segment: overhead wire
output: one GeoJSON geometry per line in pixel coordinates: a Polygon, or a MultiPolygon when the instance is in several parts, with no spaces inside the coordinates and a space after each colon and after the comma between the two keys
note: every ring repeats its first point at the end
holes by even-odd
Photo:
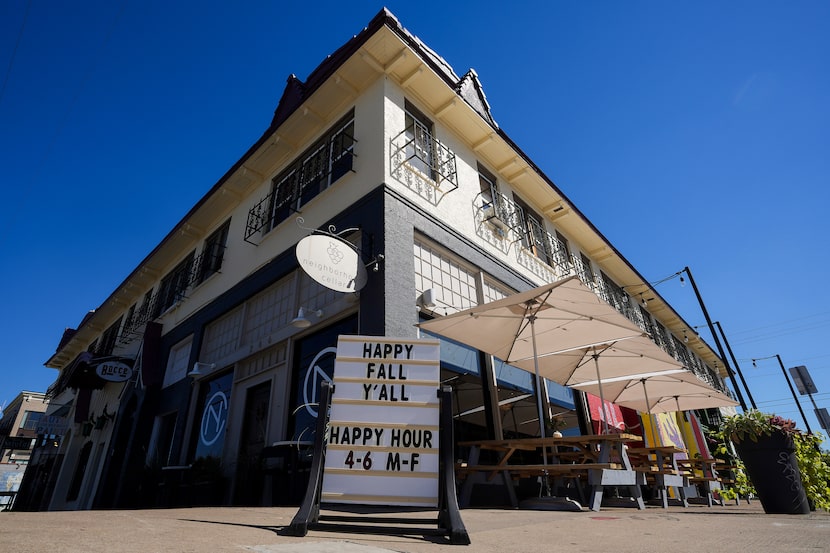
{"type": "Polygon", "coordinates": [[[794,319],[787,320],[763,326],[730,333],[730,336],[737,336],[739,337],[731,339],[733,344],[740,345],[764,341],[772,337],[784,336],[806,331],[811,330],[816,330],[830,325],[830,316],[825,320],[820,320],[809,322],[809,320],[830,315],[830,312],[822,312],[794,319]],[[800,323],[793,326],[792,323],[800,323]],[[739,336],[745,335],[743,338],[739,336]]]}

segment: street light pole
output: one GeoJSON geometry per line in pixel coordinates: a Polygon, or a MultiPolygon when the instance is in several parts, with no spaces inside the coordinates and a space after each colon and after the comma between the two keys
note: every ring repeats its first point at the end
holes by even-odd
{"type": "Polygon", "coordinates": [[[806,427],[808,434],[812,434],[812,432],[806,417],[799,401],[795,390],[787,374],[786,370],[779,354],[774,355],[778,361],[783,374],[786,381],[792,394],[806,427]]]}
{"type": "Polygon", "coordinates": [[[757,409],[756,404],[741,370],[738,362],[725,335],[725,334],[719,321],[715,321],[714,323],[718,328],[723,339],[727,349],[734,364],[738,375],[742,383],[747,394],[747,396],[753,409],[757,409]]]}
{"type": "Polygon", "coordinates": [[[736,395],[743,410],[746,411],[747,407],[734,374],[730,366],[714,327],[713,323],[710,317],[688,266],[680,272],[686,272],[688,276],[711,333],[719,352],[720,356],[724,363],[728,374],[732,382],[736,395]]]}

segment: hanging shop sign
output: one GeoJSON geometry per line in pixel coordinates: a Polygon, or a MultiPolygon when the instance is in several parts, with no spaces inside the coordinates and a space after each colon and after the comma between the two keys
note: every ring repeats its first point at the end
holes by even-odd
{"type": "Polygon", "coordinates": [[[334,372],[334,388],[329,421],[322,492],[322,501],[345,503],[434,507],[438,505],[439,473],[439,426],[440,344],[438,340],[410,340],[368,336],[339,336],[334,372]]]}
{"type": "Polygon", "coordinates": [[[300,266],[306,274],[320,284],[330,289],[341,292],[356,292],[363,288],[367,281],[367,273],[364,265],[353,245],[346,241],[333,235],[325,234],[313,234],[301,239],[296,246],[296,255],[300,266]]]}
{"type": "Polygon", "coordinates": [[[31,450],[35,441],[32,437],[6,436],[2,446],[3,449],[16,450],[31,450]]]}
{"type": "Polygon", "coordinates": [[[63,435],[67,432],[69,424],[65,416],[47,415],[43,415],[37,423],[36,434],[53,435],[63,435]]]}
{"type": "Polygon", "coordinates": [[[123,382],[129,380],[131,377],[133,372],[131,367],[123,362],[115,361],[105,361],[95,365],[95,371],[98,376],[104,380],[111,382],[123,382]]]}

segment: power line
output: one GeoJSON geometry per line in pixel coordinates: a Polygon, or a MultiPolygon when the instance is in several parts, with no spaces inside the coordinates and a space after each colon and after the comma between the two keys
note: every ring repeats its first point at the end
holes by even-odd
{"type": "Polygon", "coordinates": [[[823,327],[830,326],[830,319],[808,322],[809,319],[814,319],[817,317],[823,317],[829,313],[819,313],[799,318],[736,332],[730,335],[746,335],[742,338],[733,339],[733,342],[740,345],[752,343],[766,340],[770,338],[789,335],[800,332],[811,330],[815,330],[823,327]],[[794,325],[791,323],[798,323],[794,325]]]}
{"type": "Polygon", "coordinates": [[[785,325],[790,323],[802,321],[806,319],[830,315],[830,312],[820,312],[792,319],[784,320],[769,324],[747,329],[730,332],[730,335],[738,335],[757,332],[757,331],[773,327],[785,325]]]}

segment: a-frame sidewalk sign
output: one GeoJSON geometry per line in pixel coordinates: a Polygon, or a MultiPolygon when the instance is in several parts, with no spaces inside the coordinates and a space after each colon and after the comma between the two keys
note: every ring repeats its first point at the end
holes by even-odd
{"type": "Polygon", "coordinates": [[[405,513],[414,510],[437,510],[436,527],[423,532],[445,535],[452,544],[468,545],[470,540],[460,515],[456,492],[453,449],[454,441],[450,387],[440,387],[440,349],[438,340],[396,339],[372,336],[339,336],[333,383],[323,382],[321,386],[310,477],[304,499],[286,533],[305,537],[310,529],[331,529],[334,525],[340,531],[370,532],[374,521],[379,534],[390,523],[405,525],[425,524],[425,518],[372,518],[366,514],[368,507],[382,507],[385,513],[405,513]],[[353,506],[354,515],[321,515],[321,504],[347,512],[353,506]]]}

